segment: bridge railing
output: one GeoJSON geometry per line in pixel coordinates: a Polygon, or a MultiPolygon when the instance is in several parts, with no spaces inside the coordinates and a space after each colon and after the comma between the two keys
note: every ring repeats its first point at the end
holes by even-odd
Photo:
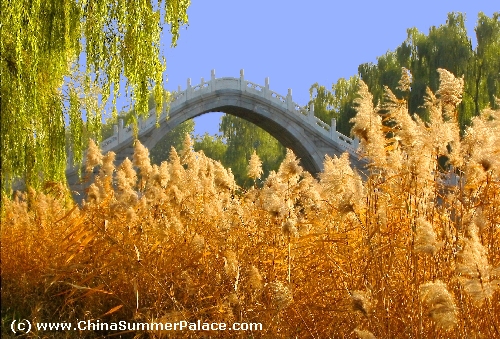
{"type": "MultiPolygon", "coordinates": [[[[260,96],[275,103],[301,119],[305,123],[312,127],[326,137],[332,140],[342,149],[347,151],[352,155],[356,154],[359,144],[358,139],[352,139],[342,134],[336,130],[336,122],[333,118],[330,125],[317,118],[314,113],[314,105],[306,106],[302,106],[294,102],[292,98],[292,90],[289,89],[286,97],[269,89],[269,77],[265,78],[265,84],[262,85],[248,81],[244,77],[244,71],[241,69],[239,78],[226,77],[218,78],[215,77],[215,70],[212,70],[210,81],[205,81],[203,77],[198,85],[192,86],[191,79],[188,79],[186,89],[183,91],[179,85],[178,91],[174,92],[171,98],[170,108],[171,110],[191,99],[201,95],[222,89],[234,89],[260,96]]],[[[114,126],[114,135],[102,141],[99,147],[105,152],[114,149],[123,142],[133,137],[133,129],[129,126],[124,126],[123,120],[120,119],[118,125],[114,126]]],[[[141,135],[149,131],[155,127],[157,120],[154,108],[149,113],[148,118],[144,119],[140,118],[138,124],[138,134],[141,135]]],[[[160,121],[167,118],[167,112],[163,111],[160,117],[160,121]]],[[[71,154],[68,158],[68,169],[71,160],[71,154]]]]}

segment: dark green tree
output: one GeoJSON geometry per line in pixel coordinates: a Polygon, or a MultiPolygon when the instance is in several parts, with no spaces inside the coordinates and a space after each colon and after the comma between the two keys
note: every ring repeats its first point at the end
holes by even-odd
{"type": "Polygon", "coordinates": [[[328,90],[325,86],[320,85],[316,83],[311,86],[309,91],[310,97],[309,105],[314,104],[314,111],[316,116],[327,124],[330,124],[332,118],[336,119],[336,130],[343,134],[349,136],[352,125],[349,121],[356,113],[354,106],[354,100],[357,96],[358,86],[358,77],[355,76],[348,79],[340,78],[336,83],[332,84],[332,89],[328,90]]]}
{"type": "Polygon", "coordinates": [[[255,149],[262,162],[263,174],[263,178],[267,177],[270,171],[278,169],[286,154],[286,149],[273,137],[268,133],[259,127],[243,119],[230,115],[224,115],[220,124],[220,129],[223,138],[226,142],[227,146],[222,162],[225,167],[231,168],[231,169],[239,186],[248,187],[254,183],[247,175],[247,168],[251,155],[255,149]]]}
{"type": "Polygon", "coordinates": [[[194,151],[203,151],[206,156],[212,159],[219,161],[223,161],[227,150],[228,146],[221,135],[210,135],[206,133],[202,136],[196,136],[194,143],[194,151]]]}
{"type": "Polygon", "coordinates": [[[467,123],[473,115],[478,115],[481,110],[488,106],[495,108],[495,97],[500,98],[500,12],[494,13],[491,19],[482,12],[478,14],[478,21],[475,29],[477,41],[477,45],[474,56],[470,63],[471,73],[475,76],[466,78],[466,87],[464,95],[471,104],[467,108],[470,113],[464,119],[467,123]]]}

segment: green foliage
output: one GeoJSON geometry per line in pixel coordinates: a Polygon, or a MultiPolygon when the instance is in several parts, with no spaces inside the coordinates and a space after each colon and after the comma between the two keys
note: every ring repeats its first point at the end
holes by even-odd
{"type": "Polygon", "coordinates": [[[327,124],[331,124],[331,119],[336,119],[337,130],[345,135],[349,136],[352,125],[349,121],[356,113],[354,106],[354,100],[357,96],[359,77],[351,77],[347,80],[341,77],[336,83],[332,84],[332,88],[331,91],[327,90],[325,86],[320,85],[316,83],[312,85],[309,91],[310,97],[309,105],[314,104],[314,111],[316,116],[327,124]]]}
{"type": "Polygon", "coordinates": [[[160,57],[160,33],[164,25],[170,25],[173,46],[177,42],[180,27],[188,22],[186,11],[190,4],[190,0],[168,0],[157,2],[114,1],[110,0],[64,1],[33,1],[1,1],[0,14],[2,23],[0,49],[1,99],[1,162],[2,192],[8,192],[15,178],[23,178],[28,186],[39,186],[43,180],[65,181],[66,156],[65,151],[66,134],[65,129],[65,113],[70,126],[73,153],[81,159],[84,129],[99,137],[101,125],[101,107],[110,97],[114,106],[119,90],[120,79],[125,79],[139,116],[146,116],[149,92],[153,91],[158,108],[162,107],[164,59],[160,57]],[[97,105],[86,103],[84,111],[80,102],[92,96],[94,87],[100,88],[97,105]],[[86,69],[83,78],[78,77],[66,78],[68,91],[65,96],[62,90],[65,78],[75,74],[81,68],[86,69]],[[85,51],[85,65],[78,57],[85,51]],[[83,94],[75,92],[75,88],[83,88],[83,94]],[[63,102],[69,102],[69,109],[64,107],[63,102]],[[82,124],[82,118],[86,118],[87,124],[82,124]],[[166,15],[161,17],[162,10],[166,15]]]}
{"type": "MultiPolygon", "coordinates": [[[[482,109],[489,105],[495,108],[495,97],[500,97],[500,12],[497,12],[490,18],[480,12],[478,18],[478,22],[475,29],[478,44],[470,68],[475,75],[473,78],[467,78],[466,86],[464,95],[467,101],[474,103],[473,112],[476,117],[482,109]]],[[[468,115],[467,119],[471,119],[468,115]]]]}
{"type": "Polygon", "coordinates": [[[150,155],[152,163],[159,165],[164,161],[168,159],[172,146],[179,152],[183,149],[183,142],[186,134],[192,135],[194,131],[195,124],[193,120],[188,120],[183,123],[177,126],[165,135],[150,151],[150,155]]]}
{"type": "Polygon", "coordinates": [[[243,119],[230,115],[223,115],[219,130],[222,132],[222,137],[226,140],[227,148],[221,163],[227,168],[231,168],[233,174],[238,185],[245,187],[251,186],[254,182],[247,175],[247,169],[248,163],[253,152],[255,150],[262,162],[263,174],[263,178],[267,177],[270,171],[277,171],[281,162],[285,158],[286,150],[275,138],[259,127],[243,119]]]}
{"type": "Polygon", "coordinates": [[[213,136],[206,133],[202,136],[197,136],[194,143],[194,151],[203,151],[206,156],[212,159],[222,161],[227,151],[228,146],[221,135],[215,135],[213,136]]]}

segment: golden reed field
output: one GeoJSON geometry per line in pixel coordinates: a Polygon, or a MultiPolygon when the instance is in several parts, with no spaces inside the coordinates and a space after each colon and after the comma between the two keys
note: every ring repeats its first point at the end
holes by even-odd
{"type": "MultiPolygon", "coordinates": [[[[500,110],[489,109],[473,119],[472,125],[460,136],[456,113],[463,89],[463,80],[439,69],[441,84],[435,95],[428,90],[426,105],[431,121],[423,121],[408,114],[407,103],[387,89],[384,106],[374,107],[366,85],[361,83],[353,133],[361,140],[361,155],[370,162],[364,173],[351,169],[347,155],[325,159],[324,170],[317,178],[302,170],[294,154],[289,150],[277,173],[272,172],[262,183],[260,161],[254,153],[249,163],[248,175],[256,180],[254,188],[244,190],[236,186],[231,171],[193,149],[188,136],[182,152],[171,151],[168,162],[151,166],[147,150],[137,141],[134,157],[115,168],[113,152],[103,155],[92,141],[87,153],[86,170],[100,172],[90,186],[82,206],[75,205],[62,185],[51,183],[41,192],[20,193],[2,199],[1,258],[2,336],[13,336],[10,330],[12,319],[53,322],[169,322],[182,321],[262,323],[262,330],[241,332],[219,331],[86,331],[42,332],[35,329],[23,336],[29,338],[93,338],[97,337],[148,338],[464,338],[500,338],[500,110]]],[[[399,86],[403,92],[409,90],[409,77],[403,76],[399,86]]]]}

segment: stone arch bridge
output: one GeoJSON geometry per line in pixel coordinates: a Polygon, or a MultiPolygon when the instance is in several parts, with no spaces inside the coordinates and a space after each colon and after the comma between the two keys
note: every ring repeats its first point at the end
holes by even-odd
{"type": "MultiPolygon", "coordinates": [[[[165,134],[183,122],[209,112],[222,112],[240,117],[255,124],[268,132],[286,147],[292,149],[301,160],[301,164],[305,169],[314,174],[320,172],[323,168],[323,161],[326,154],[339,156],[346,151],[350,154],[350,160],[353,165],[361,169],[365,163],[359,159],[357,152],[359,143],[357,139],[352,139],[336,131],[335,118],[329,126],[314,115],[314,106],[308,109],[293,102],[291,88],[285,97],[269,89],[269,78],[266,78],[264,86],[249,81],[244,78],[244,71],[240,70],[240,78],[225,77],[215,78],[215,70],[211,70],[211,79],[206,81],[202,78],[198,85],[192,86],[191,79],[187,79],[187,86],[185,90],[180,89],[173,96],[169,111],[162,113],[159,122],[160,126],[156,128],[156,116],[155,111],[151,110],[147,119],[140,119],[138,138],[148,149],[152,149],[165,134]]],[[[114,151],[119,162],[127,157],[132,158],[134,137],[131,126],[123,126],[123,120],[119,120],[119,125],[115,125],[113,136],[101,142],[100,147],[104,153],[114,151]]],[[[77,169],[68,167],[67,176],[70,186],[75,190],[81,191],[78,187],[78,178],[77,169]]],[[[70,155],[67,163],[73,163],[70,155]]]]}

